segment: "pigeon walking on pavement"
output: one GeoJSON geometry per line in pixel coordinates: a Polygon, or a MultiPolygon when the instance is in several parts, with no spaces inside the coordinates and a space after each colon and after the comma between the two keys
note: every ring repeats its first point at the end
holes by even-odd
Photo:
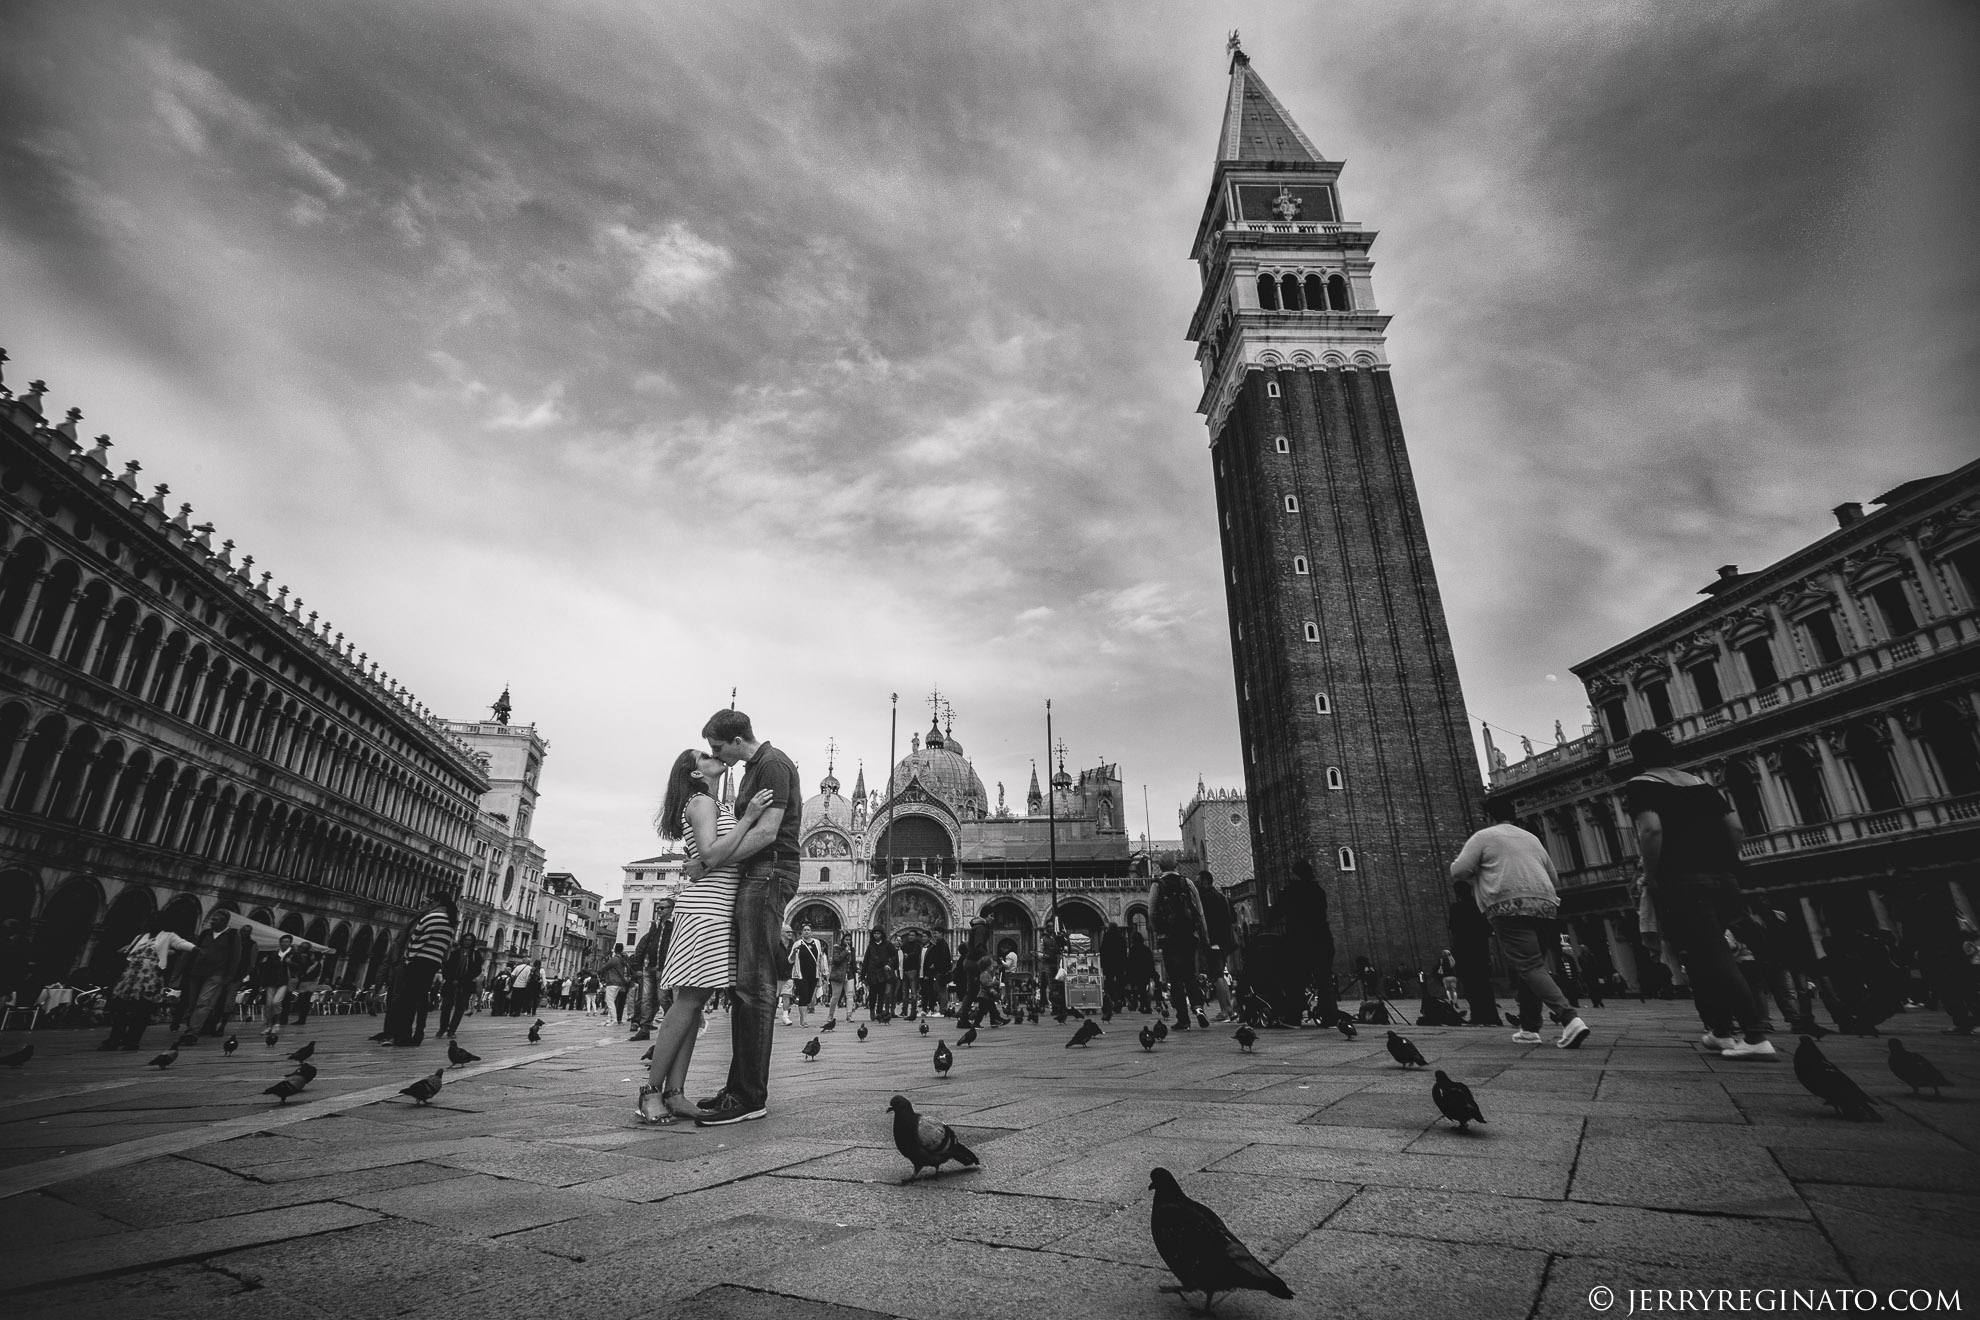
{"type": "Polygon", "coordinates": [[[287,1056],[288,1061],[302,1063],[310,1059],[316,1050],[316,1042],[312,1040],[287,1056]]]}
{"type": "Polygon", "coordinates": [[[1159,1020],[1153,1025],[1152,1032],[1158,1042],[1166,1040],[1169,1034],[1169,1030],[1166,1020],[1159,1020]]]}
{"type": "Polygon", "coordinates": [[[1257,1039],[1257,1034],[1249,1025],[1241,1024],[1234,1034],[1234,1038],[1244,1052],[1250,1052],[1257,1039]]]}
{"type": "Polygon", "coordinates": [[[1213,1312],[1216,1294],[1240,1290],[1258,1290],[1286,1300],[1295,1296],[1289,1286],[1255,1257],[1210,1208],[1189,1198],[1167,1168],[1151,1169],[1149,1185],[1155,1193],[1150,1225],[1155,1247],[1179,1283],[1162,1286],[1161,1291],[1183,1294],[1203,1292],[1206,1312],[1213,1312]]]}
{"type": "Polygon", "coordinates": [[[1137,1038],[1145,1052],[1152,1052],[1158,1040],[1150,1028],[1144,1024],[1139,1031],[1137,1038]]]}
{"type": "Polygon", "coordinates": [[[1457,1123],[1460,1131],[1468,1130],[1468,1123],[1474,1121],[1482,1124],[1486,1122],[1470,1089],[1466,1084],[1453,1080],[1442,1070],[1436,1070],[1432,1093],[1432,1099],[1443,1116],[1457,1123]]]}
{"type": "Polygon", "coordinates": [[[945,1042],[939,1040],[933,1055],[933,1064],[938,1077],[946,1077],[953,1065],[953,1053],[947,1046],[945,1042]]]}
{"type": "Polygon", "coordinates": [[[166,1051],[155,1056],[148,1061],[148,1065],[163,1070],[175,1062],[179,1054],[179,1050],[176,1045],[166,1051]]]}
{"type": "Polygon", "coordinates": [[[448,1045],[447,1054],[450,1064],[456,1067],[465,1066],[466,1064],[479,1061],[481,1057],[468,1051],[454,1040],[450,1038],[448,1045]]]}
{"type": "Polygon", "coordinates": [[[287,1099],[298,1094],[304,1087],[286,1076],[267,1089],[261,1094],[277,1096],[282,1104],[286,1105],[287,1099]]]}
{"type": "Polygon", "coordinates": [[[34,1043],[30,1042],[19,1049],[0,1056],[0,1065],[16,1068],[21,1067],[31,1059],[35,1051],[34,1043]]]}
{"type": "Polygon", "coordinates": [[[912,1164],[910,1174],[901,1180],[903,1184],[912,1181],[924,1166],[930,1168],[939,1176],[941,1163],[953,1161],[966,1168],[980,1166],[980,1159],[960,1141],[951,1127],[917,1113],[906,1096],[894,1095],[887,1106],[893,1115],[893,1135],[897,1149],[912,1164]]]}
{"type": "Polygon", "coordinates": [[[436,1096],[442,1088],[444,1079],[444,1069],[436,1069],[433,1073],[414,1082],[401,1090],[399,1094],[413,1097],[418,1105],[423,1106],[436,1096]]]}
{"type": "Polygon", "coordinates": [[[1922,1055],[1907,1050],[1899,1039],[1890,1039],[1888,1065],[1892,1073],[1912,1089],[1913,1094],[1918,1094],[1921,1087],[1930,1086],[1936,1098],[1941,1087],[1951,1085],[1938,1068],[1922,1055]]]}
{"type": "Polygon", "coordinates": [[[238,1040],[236,1035],[230,1034],[223,1043],[223,1055],[230,1056],[238,1049],[238,1040]]]}
{"type": "Polygon", "coordinates": [[[1093,1038],[1100,1036],[1103,1032],[1099,1024],[1091,1019],[1084,1019],[1067,1044],[1065,1048],[1071,1048],[1075,1046],[1085,1047],[1093,1038]]]}
{"type": "Polygon", "coordinates": [[[820,1027],[821,1031],[830,1031],[835,1030],[837,1025],[836,1018],[828,1018],[827,1022],[820,1027]]]}
{"type": "Polygon", "coordinates": [[[920,1021],[918,1030],[920,1035],[925,1036],[931,1033],[928,1023],[925,1018],[920,1021]]]}
{"type": "Polygon", "coordinates": [[[971,1026],[965,1030],[959,1038],[958,1047],[969,1047],[976,1041],[978,1032],[975,1027],[971,1026]]]}
{"type": "Polygon", "coordinates": [[[1392,1057],[1405,1068],[1412,1066],[1427,1066],[1427,1061],[1414,1043],[1392,1030],[1387,1033],[1387,1048],[1392,1057]]]}
{"type": "Polygon", "coordinates": [[[814,1061],[821,1051],[821,1038],[815,1034],[803,1047],[801,1052],[808,1062],[814,1061]]]}
{"type": "Polygon", "coordinates": [[[541,1030],[545,1021],[539,1018],[531,1026],[527,1035],[528,1042],[533,1044],[541,1042],[541,1030]]]}
{"type": "Polygon", "coordinates": [[[1358,1032],[1356,1027],[1352,1020],[1344,1016],[1336,1019],[1335,1026],[1343,1038],[1351,1041],[1357,1038],[1358,1032]]]}
{"type": "Polygon", "coordinates": [[[1856,1121],[1866,1120],[1882,1122],[1882,1116],[1873,1107],[1875,1102],[1850,1078],[1832,1063],[1810,1037],[1803,1035],[1793,1058],[1795,1075],[1807,1090],[1832,1108],[1840,1116],[1856,1121]]]}
{"type": "Polygon", "coordinates": [[[858,1027],[856,1035],[858,1039],[863,1042],[868,1038],[869,1032],[867,1024],[862,1024],[858,1027]]]}

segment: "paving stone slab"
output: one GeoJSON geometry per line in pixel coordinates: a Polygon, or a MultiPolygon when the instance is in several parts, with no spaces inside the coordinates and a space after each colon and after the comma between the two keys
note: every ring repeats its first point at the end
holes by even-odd
{"type": "Polygon", "coordinates": [[[1328,1227],[1309,1234],[1274,1262],[1272,1267],[1295,1292],[1295,1303],[1279,1302],[1259,1294],[1243,1294],[1255,1316],[1286,1316],[1288,1306],[1306,1308],[1293,1314],[1334,1317],[1409,1317],[1413,1320],[1478,1320],[1482,1317],[1525,1317],[1538,1295],[1547,1259],[1545,1253],[1509,1247],[1427,1242],[1408,1238],[1341,1231],[1328,1227]]]}
{"type": "Polygon", "coordinates": [[[1769,1152],[1743,1150],[1722,1144],[1696,1146],[1604,1137],[1583,1140],[1570,1194],[1574,1200],[1721,1214],[1809,1217],[1807,1208],[1769,1152]]]}
{"type": "Polygon", "coordinates": [[[251,1245],[326,1234],[376,1221],[378,1214],[357,1207],[328,1203],[275,1209],[248,1214],[85,1239],[50,1247],[11,1262],[0,1288],[11,1292],[63,1281],[157,1267],[212,1256],[251,1245]]]}
{"type": "Polygon", "coordinates": [[[264,1288],[251,1288],[222,1272],[196,1263],[149,1270],[143,1273],[56,1286],[8,1298],[7,1310],[10,1320],[198,1320],[316,1320],[329,1314],[307,1299],[264,1288]]]}
{"type": "MultiPolygon", "coordinates": [[[[786,1139],[754,1142],[742,1137],[734,1147],[723,1143],[701,1156],[663,1162],[651,1162],[648,1168],[577,1184],[577,1189],[595,1197],[634,1202],[652,1201],[786,1167],[850,1148],[844,1144],[786,1139]]],[[[695,1129],[703,1138],[724,1129],[695,1129]]]]}
{"type": "Polygon", "coordinates": [[[1808,1278],[1848,1279],[1834,1250],[1813,1224],[1790,1220],[1701,1215],[1574,1202],[1521,1202],[1516,1213],[1509,1213],[1505,1202],[1492,1196],[1372,1187],[1362,1190],[1327,1226],[1339,1230],[1399,1234],[1430,1240],[1505,1245],[1565,1255],[1588,1255],[1674,1266],[1722,1267],[1733,1272],[1752,1260],[1765,1259],[1808,1278]]]}
{"type": "Polygon", "coordinates": [[[1542,1166],[1517,1160],[1455,1159],[1429,1155],[1392,1154],[1341,1149],[1260,1145],[1250,1146],[1210,1166],[1210,1171],[1277,1177],[1308,1178],[1324,1181],[1479,1192],[1505,1196],[1562,1199],[1567,1195],[1568,1165],[1542,1166]]]}
{"type": "MultiPolygon", "coordinates": [[[[1187,1194],[1216,1211],[1230,1229],[1261,1260],[1269,1264],[1324,1222],[1361,1189],[1356,1186],[1303,1179],[1260,1179],[1248,1175],[1197,1173],[1180,1177],[1187,1194]]],[[[1144,1190],[1138,1199],[1047,1245],[1052,1252],[1103,1259],[1160,1270],[1166,1268],[1153,1244],[1151,1229],[1152,1192],[1144,1190]]]]}
{"type": "Polygon", "coordinates": [[[453,1150],[433,1157],[433,1161],[450,1167],[554,1187],[566,1187],[651,1168],[651,1163],[629,1154],[596,1151],[545,1142],[507,1140],[493,1137],[464,1142],[453,1150]]]}
{"type": "Polygon", "coordinates": [[[1090,1201],[1130,1201],[1146,1190],[1150,1169],[1165,1166],[1180,1177],[1192,1174],[1245,1147],[1245,1142],[1226,1140],[1201,1141],[1162,1135],[1163,1129],[1156,1128],[1095,1147],[1083,1156],[1023,1172],[1001,1172],[993,1167],[985,1180],[988,1189],[1019,1191],[1026,1195],[1090,1201]]]}
{"type": "Polygon", "coordinates": [[[1787,1176],[1797,1183],[1841,1183],[1931,1191],[1968,1192],[1980,1190],[1980,1157],[1965,1151],[1908,1151],[1891,1148],[1871,1151],[1849,1149],[1785,1147],[1775,1153],[1787,1176]]]}
{"type": "Polygon", "coordinates": [[[671,1303],[668,1320],[888,1320],[884,1313],[732,1285],[718,1285],[671,1303]]]}
{"type": "Polygon", "coordinates": [[[562,1220],[604,1213],[613,1205],[609,1200],[577,1190],[562,1189],[468,1173],[458,1178],[378,1191],[352,1193],[348,1201],[399,1218],[412,1219],[461,1232],[491,1237],[562,1220]]]}
{"type": "Polygon", "coordinates": [[[1807,1187],[1804,1194],[1819,1224],[1832,1239],[1858,1280],[1868,1286],[1883,1288],[1911,1287],[1960,1288],[1970,1297],[1980,1286],[1980,1255],[1973,1247],[1980,1239],[1980,1196],[1836,1185],[1807,1187]]]}

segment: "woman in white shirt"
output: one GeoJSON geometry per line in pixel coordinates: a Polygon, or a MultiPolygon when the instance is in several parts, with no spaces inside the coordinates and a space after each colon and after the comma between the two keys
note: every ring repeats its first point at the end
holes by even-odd
{"type": "Polygon", "coordinates": [[[166,928],[163,914],[154,914],[143,931],[124,950],[126,968],[112,991],[109,1012],[112,1028],[110,1035],[97,1049],[136,1051],[155,1010],[165,995],[163,968],[174,951],[193,951],[196,945],[166,928]]]}

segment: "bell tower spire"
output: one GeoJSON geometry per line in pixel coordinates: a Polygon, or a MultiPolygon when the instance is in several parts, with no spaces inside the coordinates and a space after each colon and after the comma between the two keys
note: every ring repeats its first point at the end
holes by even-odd
{"type": "Polygon", "coordinates": [[[1208,424],[1257,874],[1274,886],[1300,861],[1310,865],[1335,898],[1333,925],[1342,948],[1365,949],[1380,966],[1424,966],[1440,949],[1448,864],[1478,820],[1481,781],[1402,429],[1372,276],[1375,232],[1345,216],[1339,186],[1343,163],[1326,159],[1261,77],[1232,33],[1229,76],[1211,185],[1193,245],[1203,290],[1186,336],[1196,344],[1208,424]]]}

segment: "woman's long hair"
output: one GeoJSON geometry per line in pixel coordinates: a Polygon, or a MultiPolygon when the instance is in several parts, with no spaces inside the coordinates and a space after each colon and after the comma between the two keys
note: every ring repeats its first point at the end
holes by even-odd
{"type": "Polygon", "coordinates": [[[678,841],[683,837],[682,816],[687,803],[694,795],[709,792],[708,785],[697,775],[698,761],[703,753],[691,748],[680,753],[670,770],[662,804],[653,824],[661,838],[668,841],[678,841]]]}

